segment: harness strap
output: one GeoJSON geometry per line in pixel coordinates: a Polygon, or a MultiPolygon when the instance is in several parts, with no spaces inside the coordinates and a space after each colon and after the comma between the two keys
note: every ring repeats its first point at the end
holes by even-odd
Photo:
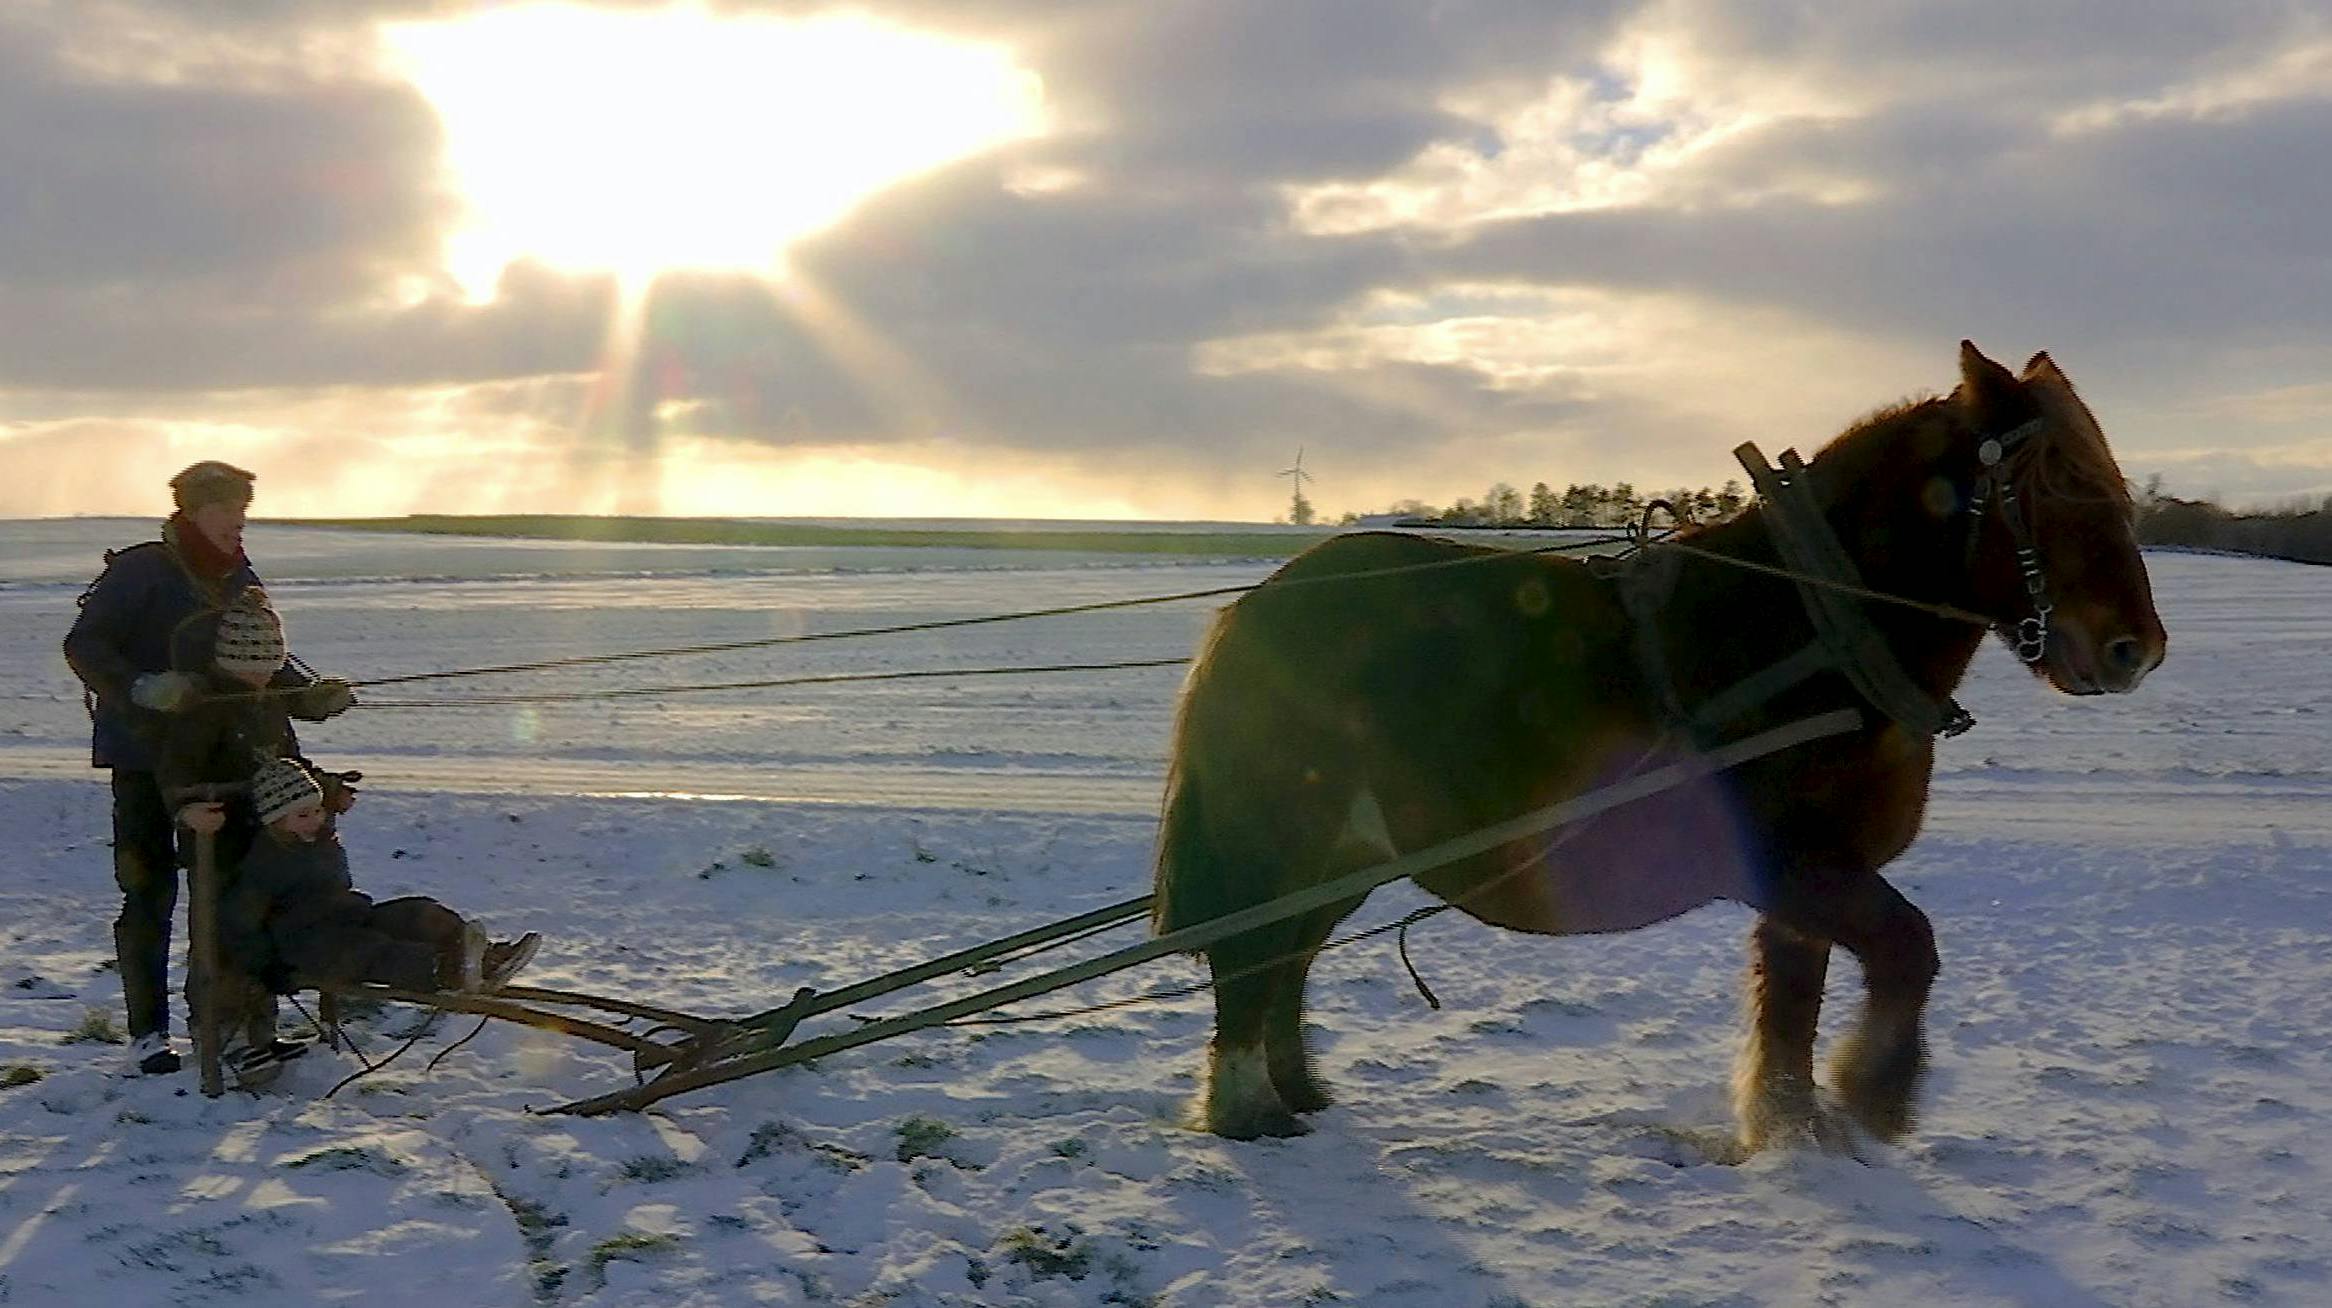
{"type": "MultiPolygon", "coordinates": [[[[1645,546],[1608,572],[1627,617],[1639,667],[1659,700],[1667,721],[1693,729],[1693,716],[1684,711],[1661,639],[1659,617],[1673,591],[1681,556],[1674,551],[1645,546]]],[[[1591,568],[1600,560],[1589,560],[1591,568]]]]}
{"type": "Polygon", "coordinates": [[[1724,727],[1784,692],[1834,666],[1835,661],[1826,645],[1818,639],[1703,700],[1695,709],[1684,708],[1661,638],[1660,616],[1671,594],[1681,559],[1680,552],[1651,545],[1607,573],[1629,618],[1637,661],[1667,720],[1699,747],[1721,738],[1724,727]]]}
{"type": "MultiPolygon", "coordinates": [[[[1834,591],[1799,583],[1796,588],[1829,665],[1846,677],[1861,696],[1907,730],[1921,736],[1956,735],[1973,725],[1973,718],[1951,698],[1938,704],[1912,681],[1881,636],[1852,601],[1834,591]]],[[[1813,499],[1805,466],[1794,450],[1782,453],[1779,471],[1769,466],[1754,443],[1744,443],[1734,451],[1765,504],[1767,529],[1785,563],[1797,572],[1860,585],[1858,572],[1813,499]]]]}
{"type": "Polygon", "coordinates": [[[2053,607],[2034,541],[2019,504],[2015,482],[2004,473],[2002,464],[2044,425],[2037,417],[1982,443],[1977,454],[1982,469],[1973,485],[1968,506],[1969,528],[1965,549],[1967,563],[1973,566],[1988,498],[1998,498],[2000,516],[2009,533],[2031,614],[2011,626],[2001,623],[2002,633],[2010,638],[2021,661],[2033,665],[2045,656],[2053,607]]]}
{"type": "Polygon", "coordinates": [[[1817,638],[1794,653],[1706,699],[1689,717],[1689,726],[1696,736],[1712,735],[1723,726],[1808,679],[1832,667],[1834,661],[1827,647],[1817,638]]]}

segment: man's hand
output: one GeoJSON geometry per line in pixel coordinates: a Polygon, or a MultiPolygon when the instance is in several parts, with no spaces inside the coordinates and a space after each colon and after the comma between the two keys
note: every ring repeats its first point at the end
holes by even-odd
{"type": "Polygon", "coordinates": [[[176,816],[180,824],[197,833],[216,833],[223,827],[225,820],[225,805],[219,802],[199,802],[188,804],[180,808],[176,816]]]}
{"type": "Polygon", "coordinates": [[[288,707],[292,715],[306,721],[323,721],[342,713],[355,702],[354,688],[348,681],[336,678],[320,679],[288,696],[288,707]]]}
{"type": "Polygon", "coordinates": [[[324,794],[327,810],[334,814],[344,814],[355,804],[357,793],[352,783],[362,775],[354,772],[342,773],[321,770],[317,775],[324,794]]]}
{"type": "Polygon", "coordinates": [[[189,674],[172,671],[141,675],[132,683],[130,695],[133,702],[140,707],[163,713],[175,713],[191,706],[199,696],[200,686],[197,680],[189,674]]]}

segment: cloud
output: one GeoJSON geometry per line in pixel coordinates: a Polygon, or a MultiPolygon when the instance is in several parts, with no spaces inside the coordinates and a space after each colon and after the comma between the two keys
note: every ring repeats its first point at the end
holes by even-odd
{"type": "MultiPolygon", "coordinates": [[[[462,5],[156,4],[15,9],[0,38],[0,414],[15,415],[10,464],[70,462],[59,431],[137,451],[233,412],[254,429],[342,433],[341,459],[431,458],[461,474],[435,482],[349,481],[459,497],[495,465],[403,439],[518,441],[553,463],[694,454],[719,466],[932,468],[960,489],[983,459],[1026,489],[1051,477],[1069,499],[1187,515],[1270,514],[1284,497],[1269,475],[1302,443],[1331,510],[1480,492],[1491,480],[1721,480],[1735,439],[1811,444],[1866,407],[1951,381],[1950,345],[1969,335],[2004,357],[2048,347],[2074,372],[2134,474],[2230,469],[2221,488],[2332,485],[2316,409],[2237,399],[2310,393],[2332,356],[2332,266],[2321,234],[2332,178],[2332,27],[2289,5],[1867,5],[1816,14],[1795,3],[1292,0],[1282,4],[890,0],[859,10],[1009,47],[1042,80],[1055,131],[892,186],[792,252],[793,286],[702,275],[667,279],[645,303],[635,364],[596,378],[620,307],[613,279],[513,264],[488,302],[466,303],[444,265],[457,214],[428,105],[382,69],[372,19],[463,12],[462,5]],[[509,401],[531,383],[567,388],[566,408],[509,401]],[[1102,490],[1139,467],[1141,497],[1102,490]]],[[[580,484],[505,471],[511,504],[580,484]]],[[[823,5],[729,5],[715,9],[813,13],[823,5]]]]}

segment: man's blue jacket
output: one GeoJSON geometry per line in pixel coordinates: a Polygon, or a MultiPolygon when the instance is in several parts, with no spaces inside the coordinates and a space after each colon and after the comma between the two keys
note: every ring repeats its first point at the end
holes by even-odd
{"type": "MultiPolygon", "coordinates": [[[[246,588],[260,584],[247,560],[221,582],[206,582],[191,572],[167,538],[109,552],[105,569],[83,598],[81,610],[63,644],[65,658],[92,693],[92,766],[151,772],[155,766],[154,744],[159,738],[160,715],[134,705],[129,692],[139,676],[172,670],[193,671],[208,661],[207,624],[198,621],[216,614],[246,588]]],[[[276,676],[278,685],[305,685],[310,680],[287,667],[276,676]]]]}

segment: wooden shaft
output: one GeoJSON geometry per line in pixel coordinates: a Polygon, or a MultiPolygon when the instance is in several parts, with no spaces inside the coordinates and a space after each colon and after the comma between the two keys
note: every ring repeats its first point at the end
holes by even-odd
{"type": "Polygon", "coordinates": [[[660,1065],[676,1058],[679,1046],[668,1045],[619,1028],[530,1007],[492,995],[447,991],[413,991],[371,983],[338,985],[319,983],[317,988],[323,992],[410,1003],[427,1007],[492,1017],[609,1045],[635,1054],[644,1065],[660,1065]]]}
{"type": "Polygon", "coordinates": [[[618,998],[544,988],[506,985],[494,993],[500,998],[525,1003],[591,1007],[625,1015],[650,1019],[695,1035],[721,1034],[734,1030],[739,1024],[735,1021],[707,1017],[618,998]]]}
{"type": "Polygon", "coordinates": [[[815,1058],[885,1038],[927,1028],[1144,963],[1172,953],[1198,950],[1214,941],[1363,894],[1380,885],[1484,853],[1525,836],[1579,820],[1664,791],[1708,773],[1823,738],[1863,729],[1861,710],[1841,709],[1784,725],[1681,762],[1608,785],[1393,860],[1083,962],[1014,983],[816,1039],[657,1078],[648,1085],[555,1107],[548,1112],[593,1115],[619,1109],[635,1110],[669,1096],[815,1058]]]}
{"type": "Polygon", "coordinates": [[[214,1098],[223,1093],[219,1021],[223,979],[218,965],[216,837],[212,832],[196,832],[196,858],[189,886],[190,989],[196,997],[193,1036],[201,1093],[214,1098]]]}
{"type": "Polygon", "coordinates": [[[793,1003],[737,1020],[736,1025],[749,1028],[784,1024],[838,1009],[968,967],[1014,949],[1045,942],[1090,928],[1128,921],[1149,911],[1152,896],[1142,896],[966,949],[832,991],[819,993],[798,1007],[793,1003]]]}

